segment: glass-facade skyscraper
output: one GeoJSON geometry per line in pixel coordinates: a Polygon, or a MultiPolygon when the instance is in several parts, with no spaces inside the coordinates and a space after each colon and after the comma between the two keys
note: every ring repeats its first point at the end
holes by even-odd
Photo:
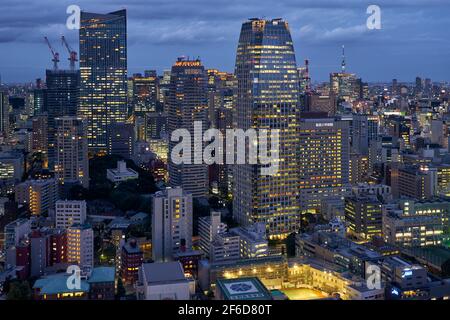
{"type": "Polygon", "coordinates": [[[256,222],[264,222],[270,238],[282,238],[299,229],[300,225],[300,209],[298,197],[299,183],[297,165],[298,155],[296,143],[296,137],[299,127],[298,119],[299,115],[299,81],[293,44],[287,22],[280,19],[267,20],[257,19],[251,19],[242,25],[237,52],[235,71],[238,83],[237,88],[236,125],[238,129],[280,129],[279,170],[275,175],[260,175],[260,165],[240,164],[234,166],[234,186],[233,213],[237,221],[244,226],[256,222]]]}
{"type": "MultiPolygon", "coordinates": [[[[171,137],[173,131],[180,128],[188,130],[192,138],[194,137],[194,122],[199,121],[202,125],[202,132],[204,132],[207,125],[207,77],[205,69],[199,60],[187,60],[183,58],[179,58],[172,67],[171,76],[168,94],[168,129],[169,137],[171,137]]],[[[206,196],[208,191],[208,170],[207,165],[202,162],[198,164],[194,163],[194,147],[191,151],[191,164],[175,164],[170,158],[173,148],[179,143],[175,141],[169,141],[169,159],[168,163],[169,179],[169,183],[171,187],[182,187],[184,191],[191,193],[194,198],[206,196]]]]}
{"type": "Polygon", "coordinates": [[[79,33],[80,49],[80,63],[81,85],[79,115],[88,120],[88,141],[89,149],[96,152],[103,152],[107,150],[108,128],[111,123],[124,122],[127,117],[127,44],[126,9],[105,14],[81,12],[81,20],[79,33]]]}
{"type": "Polygon", "coordinates": [[[56,155],[55,154],[56,143],[55,139],[56,129],[55,119],[58,117],[67,116],[76,116],[79,103],[80,87],[80,75],[78,70],[46,70],[46,82],[47,86],[46,93],[45,105],[44,109],[47,113],[48,119],[48,156],[49,168],[53,169],[54,167],[56,155]]]}

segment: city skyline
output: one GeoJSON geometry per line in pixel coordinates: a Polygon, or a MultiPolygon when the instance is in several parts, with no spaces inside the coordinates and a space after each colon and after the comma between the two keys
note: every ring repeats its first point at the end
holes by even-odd
{"type": "Polygon", "coordinates": [[[366,26],[368,1],[308,1],[286,1],[273,7],[266,1],[256,7],[251,1],[244,3],[219,1],[214,7],[203,1],[184,3],[177,1],[153,2],[153,7],[146,2],[137,0],[123,4],[119,0],[107,4],[95,5],[86,1],[61,1],[56,4],[29,0],[19,6],[13,2],[9,3],[8,17],[2,17],[0,26],[0,73],[4,83],[31,82],[44,76],[42,69],[51,66],[48,49],[42,38],[47,35],[61,55],[61,68],[68,68],[67,55],[58,38],[63,34],[78,52],[78,30],[68,30],[65,25],[67,17],[66,10],[69,5],[79,5],[82,11],[107,13],[126,7],[128,14],[128,75],[147,69],[155,69],[160,73],[171,66],[178,56],[200,57],[206,68],[214,68],[232,72],[234,65],[234,56],[241,23],[251,17],[282,18],[288,22],[295,46],[297,65],[302,65],[304,59],[309,58],[312,81],[326,81],[329,73],[340,69],[341,45],[346,45],[347,70],[358,74],[368,82],[388,81],[395,77],[401,81],[413,82],[416,75],[436,81],[449,81],[445,71],[450,69],[450,60],[446,59],[450,50],[450,45],[444,40],[449,21],[437,15],[450,6],[444,1],[398,1],[394,4],[383,0],[376,3],[381,9],[381,30],[369,30],[366,26]]]}
{"type": "Polygon", "coordinates": [[[223,314],[267,316],[273,301],[300,300],[450,300],[450,81],[439,82],[438,73],[446,78],[448,45],[441,18],[430,13],[446,9],[443,0],[398,0],[394,6],[386,0],[371,4],[356,0],[289,0],[271,5],[252,1],[208,4],[205,0],[192,0],[190,4],[167,0],[130,0],[125,9],[118,0],[104,6],[63,1],[63,7],[44,0],[30,13],[24,8],[35,1],[27,0],[19,20],[13,8],[7,30],[0,25],[0,72],[14,67],[16,77],[26,76],[27,83],[0,83],[0,300],[33,300],[183,300],[198,304],[178,307],[177,315],[211,315],[221,310],[207,306],[212,300],[223,301],[223,314]],[[74,30],[79,36],[76,44],[69,34],[54,33],[58,26],[51,17],[65,7],[63,30],[74,30]],[[31,58],[19,66],[8,60],[22,44],[31,58]],[[28,79],[34,69],[26,65],[40,68],[46,78],[28,79]],[[46,60],[41,60],[40,51],[31,46],[46,48],[46,60]],[[45,20],[28,19],[38,11],[45,20]],[[2,43],[14,46],[15,50],[1,50],[2,43]],[[379,75],[390,78],[376,83],[372,80],[379,75]],[[270,301],[259,307],[254,300],[270,301]],[[42,31],[36,24],[53,27],[42,31]],[[240,30],[239,39],[234,38],[235,28],[240,30]],[[14,34],[30,27],[29,33],[14,34]],[[405,14],[414,9],[417,16],[405,14]],[[39,36],[43,43],[31,40],[39,36]]]}

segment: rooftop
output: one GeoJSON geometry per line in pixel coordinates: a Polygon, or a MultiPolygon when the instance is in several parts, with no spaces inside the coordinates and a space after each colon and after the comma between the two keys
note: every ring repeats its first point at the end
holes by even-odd
{"type": "Polygon", "coordinates": [[[183,282],[188,281],[185,277],[184,272],[182,266],[180,262],[165,262],[161,263],[144,263],[142,266],[142,271],[147,282],[147,284],[159,284],[179,282],[183,282]]]}
{"type": "Polygon", "coordinates": [[[218,279],[216,283],[216,287],[220,290],[225,300],[272,300],[272,296],[268,290],[263,284],[257,277],[247,277],[249,278],[227,279],[218,279]]]}
{"type": "Polygon", "coordinates": [[[80,289],[69,289],[67,285],[67,281],[70,274],[64,273],[60,273],[58,274],[50,275],[43,278],[38,279],[34,284],[33,289],[40,289],[40,294],[45,294],[49,295],[67,293],[84,292],[88,292],[90,288],[89,283],[85,280],[82,279],[80,289]]]}
{"type": "Polygon", "coordinates": [[[110,282],[114,282],[115,280],[115,268],[113,267],[98,267],[94,268],[88,280],[88,283],[93,283],[110,282]]]}

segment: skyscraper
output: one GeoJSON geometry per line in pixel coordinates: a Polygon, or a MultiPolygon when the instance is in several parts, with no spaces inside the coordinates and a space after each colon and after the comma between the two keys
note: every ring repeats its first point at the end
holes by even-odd
{"type": "Polygon", "coordinates": [[[333,118],[326,118],[310,117],[305,114],[302,114],[298,136],[298,144],[301,157],[300,158],[298,164],[300,184],[300,201],[302,212],[318,213],[321,206],[321,201],[327,198],[343,198],[349,186],[349,126],[347,121],[337,120],[333,118]]]}
{"type": "Polygon", "coordinates": [[[88,150],[86,134],[86,124],[85,120],[79,117],[61,117],[55,119],[56,129],[56,152],[55,175],[56,178],[60,184],[67,188],[76,184],[78,184],[86,188],[89,186],[89,171],[88,150]]]}
{"type": "Polygon", "coordinates": [[[285,237],[290,233],[298,230],[300,225],[300,214],[298,198],[298,158],[296,138],[298,130],[299,92],[299,81],[293,44],[287,22],[280,19],[267,20],[251,19],[242,26],[237,52],[235,72],[238,81],[237,90],[236,123],[238,129],[280,129],[279,170],[275,175],[260,175],[259,165],[242,164],[234,166],[234,192],[233,213],[240,224],[247,225],[256,222],[264,222],[270,237],[275,238],[285,237]]]}
{"type": "Polygon", "coordinates": [[[134,75],[132,79],[133,85],[133,110],[134,114],[141,115],[145,114],[147,112],[152,112],[156,111],[159,100],[158,78],[157,78],[156,74],[151,74],[147,73],[144,77],[140,74],[134,75]]]}
{"type": "Polygon", "coordinates": [[[48,127],[48,151],[49,167],[53,169],[55,162],[55,135],[56,131],[55,120],[57,117],[68,116],[76,116],[79,101],[80,87],[79,70],[46,70],[46,79],[47,87],[46,92],[45,109],[48,115],[48,119],[47,123],[48,127]]]}
{"type": "Polygon", "coordinates": [[[35,115],[32,120],[32,152],[40,152],[47,155],[48,149],[48,119],[47,115],[35,115]]]}
{"type": "Polygon", "coordinates": [[[124,122],[127,117],[127,48],[126,9],[115,12],[104,14],[81,12],[81,20],[79,33],[80,43],[80,65],[81,83],[79,115],[85,117],[89,123],[87,132],[89,149],[95,152],[106,152],[109,124],[116,122],[124,122]]]}
{"type": "MultiPolygon", "coordinates": [[[[183,58],[179,58],[172,68],[168,97],[168,129],[169,137],[171,137],[173,131],[180,128],[188,130],[192,137],[194,137],[194,121],[200,121],[202,125],[203,133],[207,125],[207,79],[205,69],[199,60],[188,60],[183,58]]],[[[170,158],[173,148],[177,145],[178,141],[169,141],[169,160],[168,164],[169,172],[169,182],[171,187],[181,186],[184,191],[190,193],[195,197],[199,197],[206,196],[208,183],[207,178],[208,178],[207,165],[203,163],[195,164],[191,159],[191,164],[175,164],[170,158]]],[[[191,155],[194,159],[194,150],[192,147],[191,155]]]]}
{"type": "Polygon", "coordinates": [[[5,92],[0,91],[0,132],[3,136],[7,136],[9,132],[9,110],[10,106],[9,105],[8,94],[5,92]]]}

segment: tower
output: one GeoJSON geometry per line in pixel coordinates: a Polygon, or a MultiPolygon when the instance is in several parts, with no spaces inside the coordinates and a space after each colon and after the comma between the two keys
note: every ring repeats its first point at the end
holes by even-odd
{"type": "Polygon", "coordinates": [[[251,128],[256,129],[280,129],[279,146],[279,164],[278,173],[274,175],[261,175],[259,169],[262,165],[246,164],[234,165],[234,184],[233,213],[237,221],[242,225],[248,225],[257,222],[264,222],[270,238],[282,238],[293,232],[298,231],[300,224],[300,214],[298,196],[298,155],[296,142],[298,130],[299,102],[299,81],[293,44],[287,21],[280,19],[267,20],[254,18],[244,23],[242,27],[237,50],[235,72],[237,79],[237,88],[236,123],[237,129],[247,130],[251,128]]]}
{"type": "Polygon", "coordinates": [[[127,44],[126,9],[105,14],[81,12],[79,36],[80,46],[80,65],[81,83],[79,115],[87,119],[88,123],[87,137],[90,150],[94,152],[106,152],[110,124],[117,122],[125,122],[127,115],[127,44]]]}
{"type": "MultiPolygon", "coordinates": [[[[194,122],[201,122],[201,128],[203,133],[206,129],[207,123],[207,79],[205,70],[200,60],[188,60],[184,58],[179,58],[172,67],[170,83],[168,95],[168,128],[169,138],[175,129],[185,129],[189,132],[191,137],[194,137],[194,122]]],[[[208,170],[207,165],[203,163],[194,163],[194,148],[190,151],[191,157],[191,163],[176,164],[172,161],[171,156],[172,151],[178,142],[169,140],[169,160],[168,164],[169,178],[169,183],[171,187],[182,187],[185,192],[191,193],[193,197],[199,197],[206,196],[208,189],[208,170]]]]}

